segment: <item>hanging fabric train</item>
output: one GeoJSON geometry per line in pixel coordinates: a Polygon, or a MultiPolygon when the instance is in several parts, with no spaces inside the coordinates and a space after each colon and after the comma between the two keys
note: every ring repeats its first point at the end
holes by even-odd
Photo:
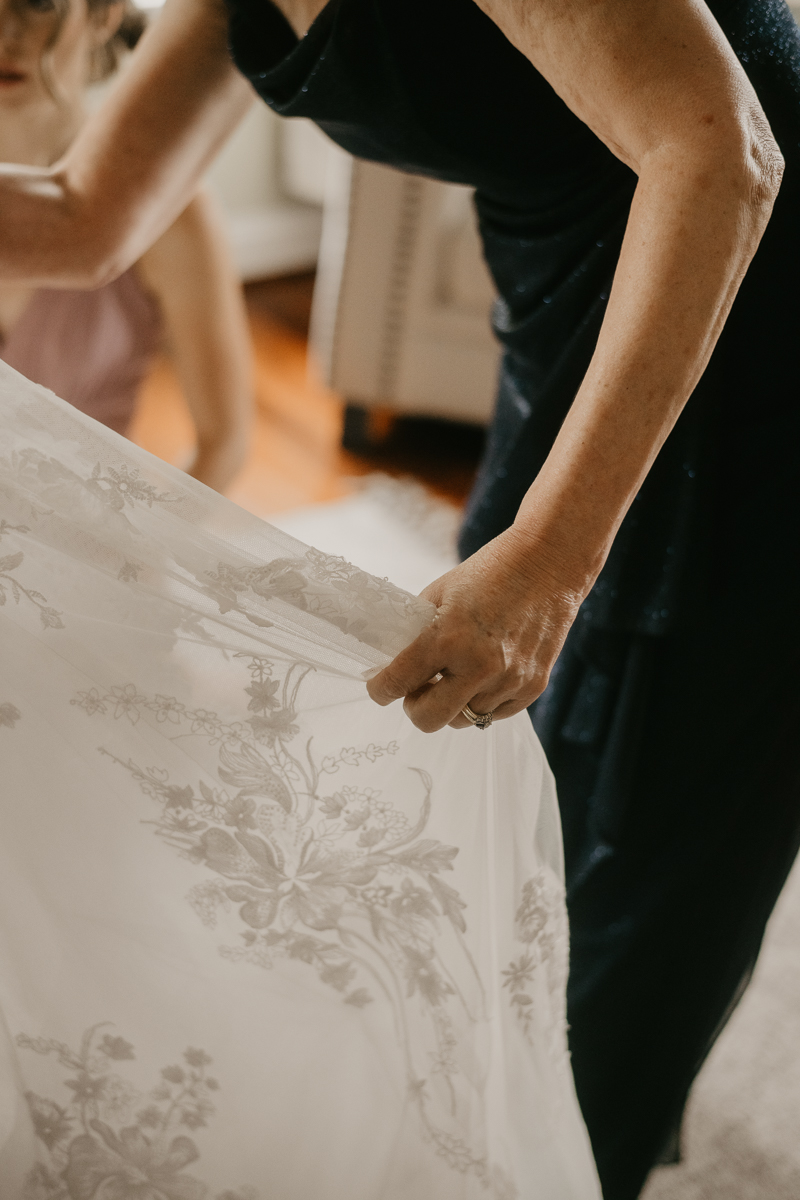
{"type": "Polygon", "coordinates": [[[488,730],[420,734],[396,705],[381,710],[367,698],[363,678],[416,636],[433,614],[429,604],[271,528],[0,365],[0,1196],[14,1200],[597,1200],[599,1189],[572,1085],[565,1035],[566,924],[558,815],[551,775],[525,714],[488,730]]]}

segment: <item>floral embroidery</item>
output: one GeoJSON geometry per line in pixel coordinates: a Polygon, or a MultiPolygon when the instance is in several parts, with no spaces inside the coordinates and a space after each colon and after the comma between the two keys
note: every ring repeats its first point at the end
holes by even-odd
{"type": "Polygon", "coordinates": [[[503,986],[509,990],[509,1000],[526,1037],[530,1042],[530,1028],[533,1016],[534,1002],[529,990],[538,972],[544,970],[551,1004],[551,1048],[557,1058],[562,1058],[566,1050],[565,1040],[566,1024],[563,1008],[568,966],[568,938],[564,905],[564,890],[547,869],[543,868],[524,884],[520,903],[515,914],[515,932],[517,940],[526,945],[527,950],[503,972],[503,986]]]}
{"type": "Polygon", "coordinates": [[[24,534],[30,533],[30,527],[23,525],[13,525],[4,519],[0,519],[0,541],[9,532],[16,532],[24,534]]]}
{"type": "Polygon", "coordinates": [[[134,507],[136,502],[145,503],[150,509],[154,503],[164,503],[176,499],[167,493],[159,493],[154,486],[142,479],[139,471],[124,464],[117,468],[108,467],[104,470],[101,464],[97,463],[94,468],[90,479],[85,481],[87,488],[107,502],[114,511],[122,511],[126,506],[134,507]]]}
{"type": "MultiPolygon", "coordinates": [[[[346,767],[362,772],[384,755],[398,752],[397,744],[344,749],[317,765],[309,743],[299,748],[298,693],[311,668],[296,661],[281,675],[271,659],[242,654],[248,669],[246,716],[242,721],[225,722],[214,712],[188,708],[175,697],[145,695],[134,683],[80,693],[72,702],[87,711],[136,722],[147,713],[176,737],[198,736],[217,750],[217,782],[171,777],[165,769],[140,765],[100,749],[126,770],[158,807],[154,831],[180,855],[208,872],[189,892],[188,899],[206,927],[222,925],[238,934],[239,943],[219,946],[223,957],[272,969],[279,961],[309,968],[350,1007],[363,1008],[380,996],[393,1009],[411,1096],[421,1117],[424,1134],[454,1170],[472,1173],[497,1200],[517,1194],[509,1180],[448,1125],[471,1100],[455,1051],[458,1025],[478,1017],[440,951],[441,938],[456,939],[465,973],[484,991],[464,940],[466,904],[442,875],[451,870],[459,849],[424,835],[431,812],[431,779],[414,767],[400,807],[363,782],[345,782],[334,792],[325,792],[320,781],[346,767]],[[407,1011],[412,1006],[425,1015],[425,1030],[412,1046],[407,1011]]],[[[270,577],[294,586],[288,567],[270,577]]]]}
{"type": "MultiPolygon", "coordinates": [[[[46,488],[65,484],[71,488],[86,488],[117,512],[143,502],[150,509],[154,503],[171,503],[179,499],[165,492],[160,492],[143,478],[139,470],[124,463],[115,468],[96,463],[88,479],[72,470],[57,458],[50,457],[33,447],[29,446],[0,460],[0,468],[5,477],[18,479],[34,486],[35,490],[46,493],[46,488]]],[[[32,509],[33,515],[42,515],[49,510],[32,509]]]]}
{"type": "Polygon", "coordinates": [[[0,704],[0,727],[14,728],[16,721],[21,719],[21,712],[10,702],[0,704]]]}
{"type": "Polygon", "coordinates": [[[78,693],[78,697],[71,700],[70,704],[83,708],[88,715],[92,715],[97,712],[104,713],[107,711],[104,701],[96,688],[92,688],[88,691],[78,693]]]}
{"type": "Polygon", "coordinates": [[[312,548],[302,556],[279,558],[265,564],[235,567],[221,562],[216,571],[207,573],[208,583],[203,590],[219,604],[220,612],[238,611],[259,627],[269,627],[271,622],[255,615],[244,606],[243,600],[254,596],[263,601],[279,600],[318,617],[366,644],[388,650],[393,636],[398,637],[397,651],[408,642],[409,621],[416,621],[420,629],[430,621],[434,611],[431,603],[398,590],[386,580],[377,579],[339,557],[327,555],[312,548]]]}
{"type": "MultiPolygon", "coordinates": [[[[24,553],[20,551],[0,558],[0,606],[4,606],[10,593],[17,605],[23,596],[38,608],[43,628],[64,628],[60,613],[55,609],[47,605],[46,598],[38,591],[24,587],[11,573],[21,566],[24,560],[24,553]]],[[[0,523],[0,541],[7,532],[29,533],[29,527],[22,525],[12,525],[3,519],[0,523]]]]}
{"type": "Polygon", "coordinates": [[[338,756],[327,756],[322,759],[321,766],[321,771],[330,774],[336,773],[341,766],[357,766],[362,759],[372,763],[385,754],[396,754],[399,748],[397,741],[392,741],[385,747],[376,746],[372,742],[365,749],[357,749],[353,747],[343,748],[338,756]]]}
{"type": "Polygon", "coordinates": [[[136,582],[142,567],[130,562],[125,561],[119,571],[117,577],[120,581],[125,583],[136,582]]]}
{"type": "MultiPolygon", "coordinates": [[[[207,1186],[183,1170],[201,1157],[195,1141],[182,1130],[198,1131],[216,1112],[210,1098],[220,1085],[207,1071],[213,1060],[201,1049],[187,1048],[182,1063],[164,1067],[159,1084],[144,1094],[115,1070],[115,1064],[136,1059],[134,1048],[126,1039],[104,1032],[108,1025],[100,1024],[87,1029],[77,1053],[59,1041],[19,1034],[16,1045],[44,1056],[53,1055],[70,1076],[63,1081],[64,1093],[59,1102],[29,1091],[26,1096],[35,1133],[45,1153],[26,1179],[25,1200],[94,1200],[101,1196],[110,1200],[208,1200],[207,1186]]],[[[256,1200],[256,1193],[250,1188],[221,1193],[216,1200],[256,1200]]]]}
{"type": "Polygon", "coordinates": [[[27,588],[10,574],[24,562],[24,552],[19,552],[0,558],[0,606],[4,605],[10,593],[17,605],[23,596],[38,608],[43,628],[64,628],[60,613],[54,608],[47,605],[46,597],[34,589],[27,588]]]}

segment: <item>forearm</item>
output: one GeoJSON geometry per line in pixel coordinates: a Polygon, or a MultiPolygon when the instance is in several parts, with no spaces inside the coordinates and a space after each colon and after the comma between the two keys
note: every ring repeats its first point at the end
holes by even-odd
{"type": "Polygon", "coordinates": [[[220,492],[229,484],[243,464],[249,444],[253,414],[253,368],[250,338],[242,289],[232,263],[222,221],[208,197],[201,190],[177,220],[140,260],[138,270],[160,307],[168,346],[197,432],[197,451],[189,473],[220,492]]]}
{"type": "Polygon", "coordinates": [[[548,458],[525,497],[513,525],[424,592],[439,610],[434,624],[367,685],[374,700],[383,704],[401,696],[414,723],[430,732],[448,723],[466,728],[465,703],[475,712],[512,717],[541,695],[582,602],[601,569],[621,521],[660,448],[701,375],[770,213],[781,156],[773,157],[771,138],[764,138],[765,160],[756,166],[720,145],[720,157],[708,163],[684,145],[682,154],[662,153],[643,164],[606,316],[592,362],[548,458]]]}
{"type": "Polygon", "coordinates": [[[244,464],[251,438],[253,421],[253,372],[249,340],[244,315],[235,310],[226,312],[224,303],[213,305],[213,296],[208,305],[209,315],[219,317],[220,331],[204,331],[202,319],[195,321],[195,337],[205,335],[206,345],[201,348],[191,343],[188,330],[181,330],[173,348],[173,357],[183,391],[188,403],[197,434],[196,455],[188,470],[191,475],[218,491],[224,491],[244,464]]]}
{"type": "Polygon", "coordinates": [[[254,410],[253,367],[248,334],[243,311],[225,312],[223,305],[217,305],[220,326],[218,340],[212,340],[213,335],[207,335],[207,353],[187,352],[185,344],[176,355],[176,365],[197,431],[197,449],[188,473],[219,492],[224,492],[243,466],[249,449],[252,434],[254,410]]]}
{"type": "Polygon", "coordinates": [[[767,141],[767,155],[721,155],[718,161],[692,164],[669,148],[642,169],[605,319],[592,362],[547,461],[523,501],[515,525],[522,556],[582,596],[596,579],[622,520],[659,451],[704,370],[770,214],[781,163],[767,141]]]}
{"type": "Polygon", "coordinates": [[[194,458],[187,473],[218,492],[224,492],[244,465],[249,443],[249,430],[244,426],[238,433],[233,433],[221,441],[199,444],[194,458]]]}
{"type": "Polygon", "coordinates": [[[187,204],[203,171],[252,101],[252,91],[233,66],[227,50],[227,16],[221,0],[168,0],[163,14],[137,50],[132,64],[106,105],[91,117],[62,161],[48,171],[9,165],[0,166],[0,278],[23,280],[35,286],[97,286],[123,272],[171,224],[187,204]]]}
{"type": "Polygon", "coordinates": [[[381,704],[403,695],[407,711],[420,729],[435,730],[447,723],[466,727],[465,702],[476,712],[510,717],[528,706],[542,693],[582,602],[597,576],[628,507],[704,369],[771,212],[783,160],[750,83],[703,0],[476,0],[578,116],[639,178],[606,315],[589,369],[547,460],[522,503],[515,524],[425,590],[437,607],[437,620],[369,684],[370,694],[381,704]]]}

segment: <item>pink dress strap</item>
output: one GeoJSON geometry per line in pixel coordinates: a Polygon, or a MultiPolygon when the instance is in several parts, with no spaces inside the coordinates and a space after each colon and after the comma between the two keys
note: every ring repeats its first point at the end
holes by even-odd
{"type": "Polygon", "coordinates": [[[162,320],[156,300],[146,291],[132,267],[113,282],[94,290],[38,289],[0,349],[0,357],[26,377],[46,387],[77,408],[120,433],[125,433],[133,414],[137,393],[161,340],[162,320]]]}

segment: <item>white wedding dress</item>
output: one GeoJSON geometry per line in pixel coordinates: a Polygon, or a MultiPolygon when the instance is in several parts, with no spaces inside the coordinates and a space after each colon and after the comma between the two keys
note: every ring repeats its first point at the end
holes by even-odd
{"type": "Polygon", "coordinates": [[[364,674],[387,662],[431,617],[429,604],[280,533],[0,365],[0,1198],[12,1200],[598,1200],[598,1184],[573,1088],[565,1038],[566,927],[558,814],[551,775],[525,714],[487,731],[416,732],[398,704],[382,710],[365,696],[364,674]]]}

